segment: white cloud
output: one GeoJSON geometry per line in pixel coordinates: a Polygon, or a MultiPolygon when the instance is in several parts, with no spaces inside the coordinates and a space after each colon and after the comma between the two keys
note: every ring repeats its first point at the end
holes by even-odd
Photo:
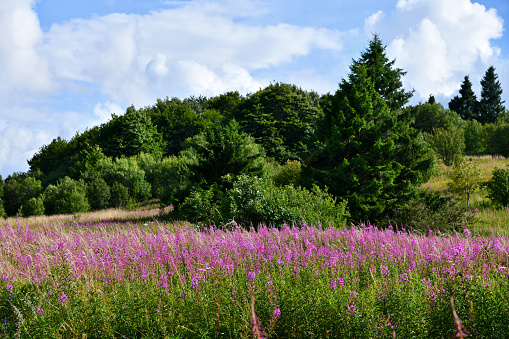
{"type": "Polygon", "coordinates": [[[87,20],[78,19],[52,26],[46,36],[45,51],[58,78],[92,82],[100,85],[103,93],[115,101],[145,105],[153,103],[157,97],[168,95],[187,95],[199,91],[216,94],[223,88],[238,89],[240,79],[248,81],[240,89],[250,90],[259,85],[249,74],[254,71],[290,62],[296,57],[307,55],[314,49],[338,51],[341,47],[341,33],[337,31],[282,24],[265,26],[253,25],[238,19],[261,13],[249,14],[253,3],[246,1],[236,2],[229,1],[217,3],[202,1],[193,1],[186,5],[145,15],[112,14],[87,20]],[[178,93],[168,93],[174,89],[178,93]]]}
{"type": "Polygon", "coordinates": [[[0,83],[0,96],[7,97],[13,93],[27,91],[31,94],[43,94],[51,92],[54,88],[48,66],[44,59],[39,55],[39,49],[43,41],[43,33],[41,29],[37,15],[33,9],[35,0],[0,0],[0,77],[2,80],[0,83]]]}
{"type": "MultiPolygon", "coordinates": [[[[122,115],[125,110],[121,108],[118,104],[108,101],[104,103],[97,103],[94,108],[93,112],[96,118],[92,121],[94,121],[93,125],[99,125],[106,122],[110,119],[112,114],[122,115]]],[[[92,126],[87,126],[90,127],[92,126]]]]}
{"type": "Polygon", "coordinates": [[[439,95],[450,97],[459,87],[465,75],[475,73],[480,62],[485,66],[483,72],[495,61],[499,54],[499,49],[492,44],[492,40],[502,37],[503,27],[503,21],[494,9],[487,10],[483,5],[466,0],[399,0],[396,6],[396,11],[380,20],[381,14],[377,13],[366,21],[366,30],[383,33],[383,37],[389,36],[388,52],[396,61],[397,66],[409,72],[405,78],[406,85],[414,88],[419,96],[424,99],[430,94],[439,95]]]}

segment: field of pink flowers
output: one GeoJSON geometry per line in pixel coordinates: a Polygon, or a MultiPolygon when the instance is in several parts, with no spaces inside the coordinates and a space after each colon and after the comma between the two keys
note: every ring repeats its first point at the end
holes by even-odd
{"type": "Polygon", "coordinates": [[[6,221],[0,227],[0,337],[11,338],[237,338],[255,337],[282,338],[401,338],[442,338],[467,335],[473,338],[499,338],[508,336],[509,296],[509,241],[504,237],[481,237],[464,230],[461,234],[443,235],[438,234],[414,235],[402,230],[381,230],[371,226],[341,228],[308,226],[272,228],[222,230],[211,228],[206,230],[153,220],[128,220],[84,222],[31,222],[22,219],[6,221]],[[451,297],[461,323],[454,322],[451,297]]]}

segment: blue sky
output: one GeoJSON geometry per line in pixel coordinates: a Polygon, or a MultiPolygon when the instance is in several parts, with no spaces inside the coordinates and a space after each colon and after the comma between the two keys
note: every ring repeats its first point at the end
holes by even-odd
{"type": "Polygon", "coordinates": [[[157,98],[197,95],[211,96],[233,90],[246,94],[267,86],[271,81],[293,83],[305,89],[325,93],[334,91],[342,78],[347,76],[349,65],[367,45],[372,33],[378,33],[386,44],[389,56],[396,59],[396,65],[408,71],[403,83],[407,89],[416,89],[412,103],[423,101],[432,93],[444,105],[456,94],[465,75],[469,75],[479,97],[479,82],[489,66],[494,65],[504,90],[504,97],[509,107],[509,40],[504,21],[509,15],[509,3],[505,0],[474,1],[468,0],[337,0],[333,1],[281,0],[168,0],[87,0],[0,0],[0,141],[0,174],[4,177],[15,171],[27,171],[27,162],[40,147],[58,136],[69,139],[78,131],[106,122],[113,113],[122,114],[130,104],[141,107],[153,104],[157,98]]]}

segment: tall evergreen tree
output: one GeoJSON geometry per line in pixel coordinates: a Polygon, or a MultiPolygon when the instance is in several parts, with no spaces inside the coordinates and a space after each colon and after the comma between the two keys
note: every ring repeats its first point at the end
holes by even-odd
{"type": "Polygon", "coordinates": [[[399,68],[394,68],[395,60],[390,61],[386,55],[386,48],[379,36],[375,34],[370,42],[368,47],[361,55],[360,59],[353,62],[354,67],[358,67],[362,64],[366,65],[367,76],[371,78],[376,92],[378,92],[385,101],[389,109],[394,110],[402,108],[409,100],[412,96],[414,91],[408,92],[404,90],[401,78],[407,73],[399,68]]]}
{"type": "Polygon", "coordinates": [[[494,122],[499,114],[505,111],[504,102],[501,98],[502,92],[501,84],[498,80],[498,76],[495,72],[495,68],[492,66],[486,71],[485,75],[481,81],[481,97],[479,109],[480,113],[479,121],[482,123],[489,123],[494,122]]]}
{"type": "Polygon", "coordinates": [[[459,92],[460,96],[455,96],[449,103],[449,108],[459,114],[465,120],[470,120],[474,119],[479,120],[479,104],[476,96],[472,89],[472,84],[469,79],[468,74],[464,79],[459,92]]]}
{"type": "MultiPolygon", "coordinates": [[[[385,91],[383,96],[379,93],[369,74],[369,67],[365,62],[354,61],[348,80],[343,79],[337,92],[329,99],[330,103],[324,107],[324,116],[318,127],[318,137],[324,147],[304,168],[302,177],[309,179],[308,186],[314,183],[329,187],[329,192],[337,196],[348,200],[348,207],[354,220],[366,220],[377,221],[397,215],[415,192],[415,187],[428,179],[433,165],[433,158],[423,141],[420,132],[411,127],[412,118],[408,112],[395,109],[405,101],[398,94],[408,93],[401,90],[399,77],[393,79],[395,84],[385,83],[385,89],[395,89],[395,93],[385,91]]],[[[370,49],[374,45],[381,45],[377,36],[370,44],[370,49]]],[[[405,74],[400,70],[395,72],[390,68],[389,74],[405,74]]],[[[386,59],[385,55],[375,56],[378,61],[386,59]]],[[[383,72],[379,78],[385,78],[383,72]]],[[[379,49],[380,53],[384,54],[383,49],[379,49]]]]}

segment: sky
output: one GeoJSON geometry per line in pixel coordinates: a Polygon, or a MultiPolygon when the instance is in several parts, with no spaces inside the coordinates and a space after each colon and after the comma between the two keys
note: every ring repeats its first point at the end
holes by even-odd
{"type": "Polygon", "coordinates": [[[402,82],[407,90],[415,90],[412,105],[424,101],[432,94],[445,106],[458,91],[465,76],[469,75],[474,91],[480,97],[480,81],[489,67],[494,66],[504,91],[503,98],[509,108],[509,34],[504,20],[509,17],[509,2],[505,0],[344,0],[144,0],[0,0],[0,151],[0,173],[4,178],[11,173],[29,170],[27,162],[40,148],[59,136],[67,140],[89,128],[107,122],[112,113],[122,114],[130,104],[138,108],[153,105],[158,98],[220,95],[228,91],[238,91],[242,94],[252,93],[274,82],[288,83],[323,94],[336,91],[339,81],[348,76],[349,66],[367,46],[375,32],[387,46],[387,55],[407,72],[402,82]]]}

